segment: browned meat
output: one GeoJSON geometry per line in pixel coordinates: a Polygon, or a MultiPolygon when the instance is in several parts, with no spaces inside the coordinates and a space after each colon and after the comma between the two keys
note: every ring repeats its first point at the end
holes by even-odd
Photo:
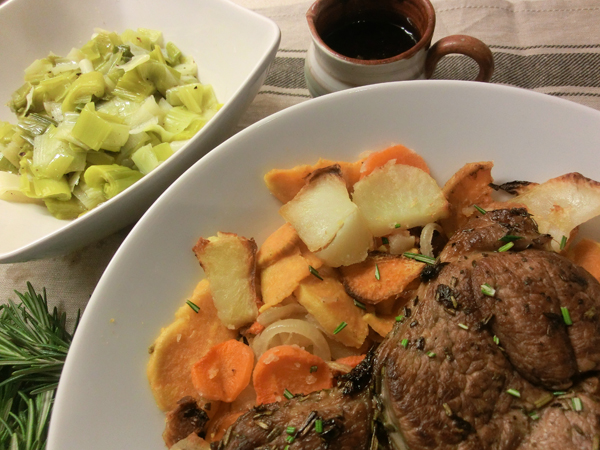
{"type": "Polygon", "coordinates": [[[496,251],[508,242],[500,239],[510,236],[515,236],[521,238],[513,241],[513,252],[528,248],[549,249],[548,245],[551,239],[549,235],[540,235],[537,230],[537,226],[526,211],[520,208],[505,210],[495,210],[471,219],[464,228],[460,229],[453,235],[440,256],[441,262],[453,262],[475,252],[491,252],[496,251]]]}
{"type": "Polygon", "coordinates": [[[600,368],[600,324],[595,312],[600,310],[600,284],[585,271],[557,254],[535,249],[545,246],[546,237],[536,235],[535,225],[522,210],[491,212],[468,223],[468,228],[455,233],[442,254],[442,259],[450,263],[441,267],[436,278],[422,285],[418,292],[418,302],[410,319],[398,325],[378,349],[376,371],[383,373],[382,394],[386,416],[398,429],[389,436],[398,448],[423,449],[513,449],[554,448],[569,449],[592,448],[592,442],[600,432],[597,393],[585,393],[577,381],[600,368]],[[505,243],[497,239],[508,234],[522,237],[509,252],[489,253],[505,243]],[[572,398],[556,399],[551,391],[569,389],[567,397],[576,397],[585,404],[581,411],[573,411],[572,398]],[[570,327],[564,323],[561,307],[567,309],[573,322],[570,327]],[[489,285],[494,290],[484,294],[482,285],[489,285]]]}
{"type": "Polygon", "coordinates": [[[227,449],[246,450],[258,448],[275,448],[282,449],[293,442],[293,449],[359,449],[368,448],[373,433],[372,426],[374,409],[370,392],[367,388],[355,395],[345,395],[340,387],[303,396],[298,396],[288,401],[257,406],[239,418],[225,435],[219,448],[227,449]],[[322,424],[322,431],[318,433],[316,425],[317,420],[322,424]]]}
{"type": "Polygon", "coordinates": [[[204,428],[209,419],[207,413],[197,404],[196,400],[191,397],[185,397],[178,401],[178,406],[167,414],[166,419],[166,425],[163,434],[163,438],[167,446],[170,447],[181,440],[193,433],[200,435],[204,432],[204,428]]]}

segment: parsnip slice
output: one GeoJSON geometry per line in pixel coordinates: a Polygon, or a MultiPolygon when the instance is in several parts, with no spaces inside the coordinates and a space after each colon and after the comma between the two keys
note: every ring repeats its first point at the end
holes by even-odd
{"type": "Polygon", "coordinates": [[[600,214],[600,183],[585,177],[579,173],[569,173],[531,187],[510,201],[525,205],[528,211],[537,222],[540,233],[549,233],[553,238],[551,245],[555,251],[560,251],[560,244],[563,237],[569,238],[576,227],[600,214]]]}
{"type": "Polygon", "coordinates": [[[328,265],[332,267],[346,266],[363,261],[367,256],[369,251],[373,246],[373,237],[367,225],[366,221],[358,209],[358,208],[346,218],[342,227],[328,246],[315,254],[328,265]]]}
{"type": "Polygon", "coordinates": [[[423,171],[415,167],[389,163],[376,170],[355,184],[354,189],[353,200],[362,212],[373,235],[378,237],[390,234],[399,223],[402,228],[410,228],[424,225],[444,217],[448,214],[448,204],[440,188],[432,177],[423,171]]]}
{"type": "Polygon", "coordinates": [[[253,239],[247,239],[232,233],[220,233],[207,239],[200,238],[193,249],[209,281],[214,303],[217,310],[219,319],[229,328],[236,329],[254,321],[259,313],[256,303],[257,297],[255,283],[255,265],[257,247],[253,239]]]}
{"type": "Polygon", "coordinates": [[[345,181],[341,174],[339,166],[335,165],[314,171],[307,180],[307,183],[294,198],[282,207],[279,212],[285,220],[291,224],[311,252],[315,252],[329,245],[343,225],[345,220],[356,210],[356,206],[350,200],[345,181]]]}

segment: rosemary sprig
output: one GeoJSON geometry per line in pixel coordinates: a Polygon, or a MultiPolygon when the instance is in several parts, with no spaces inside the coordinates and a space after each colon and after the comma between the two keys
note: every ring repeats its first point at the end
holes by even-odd
{"type": "MultiPolygon", "coordinates": [[[[5,304],[0,305],[0,448],[24,450],[41,450],[45,449],[50,414],[54,399],[55,392],[74,331],[69,333],[66,328],[66,314],[59,314],[56,307],[49,313],[45,289],[40,296],[28,282],[26,294],[16,293],[20,301],[18,304],[10,300],[5,304]]],[[[76,329],[79,319],[79,312],[73,328],[76,329]]]]}

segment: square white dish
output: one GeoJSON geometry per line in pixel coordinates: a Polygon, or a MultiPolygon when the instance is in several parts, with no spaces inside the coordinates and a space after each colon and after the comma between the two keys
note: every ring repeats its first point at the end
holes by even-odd
{"type": "Polygon", "coordinates": [[[281,32],[274,22],[227,0],[177,0],[168,2],[133,0],[84,0],[80,1],[58,0],[40,2],[35,0],[10,0],[0,6],[0,53],[3,59],[0,81],[0,120],[16,123],[16,118],[6,105],[12,93],[23,84],[23,70],[36,59],[46,57],[49,52],[65,55],[74,47],[79,47],[88,41],[96,28],[119,32],[129,29],[148,28],[162,31],[166,41],[172,41],[187,55],[192,56],[197,63],[200,82],[213,85],[219,102],[225,104],[210,122],[181,149],[157,169],[129,189],[80,218],[70,221],[55,219],[43,206],[0,201],[0,263],[24,261],[67,252],[106,236],[139,218],[158,196],[182,173],[203,155],[228,137],[245,109],[251,102],[261,86],[278,47],[281,32]]]}
{"type": "MultiPolygon", "coordinates": [[[[319,157],[353,161],[365,150],[377,150],[398,142],[421,153],[441,185],[466,162],[495,160],[494,177],[497,183],[515,180],[541,181],[575,170],[591,178],[600,179],[600,163],[596,155],[600,144],[600,112],[573,103],[523,90],[496,85],[446,81],[417,81],[379,85],[328,95],[285,110],[242,131],[205,156],[169,188],[136,225],[111,262],[93,294],[73,342],[59,386],[49,437],[48,450],[165,449],[161,437],[165,417],[156,407],[146,379],[147,350],[163,326],[171,322],[176,309],[184,303],[203,274],[191,250],[197,239],[225,231],[255,238],[259,245],[284,220],[276,213],[281,205],[264,186],[263,177],[269,169],[314,163],[319,157]]],[[[600,239],[597,219],[582,229],[582,234],[600,239]]]]}

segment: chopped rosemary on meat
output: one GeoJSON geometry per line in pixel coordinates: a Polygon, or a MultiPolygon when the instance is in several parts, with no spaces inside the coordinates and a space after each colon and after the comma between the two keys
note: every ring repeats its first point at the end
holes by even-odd
{"type": "Polygon", "coordinates": [[[290,449],[290,445],[286,445],[284,448],[284,450],[289,450],[290,449]]]}
{"type": "Polygon", "coordinates": [[[554,400],[554,396],[548,392],[541,397],[534,402],[535,407],[537,408],[541,408],[554,400]]]}
{"type": "Polygon", "coordinates": [[[285,440],[290,444],[292,444],[294,442],[295,438],[293,435],[290,435],[286,436],[285,440]]]}
{"type": "Polygon", "coordinates": [[[562,315],[564,322],[567,326],[569,326],[573,324],[569,311],[567,307],[560,307],[562,315]]]}
{"type": "Polygon", "coordinates": [[[318,271],[310,265],[309,266],[309,272],[314,276],[321,280],[323,280],[323,279],[320,275],[318,271]]]}
{"type": "Polygon", "coordinates": [[[375,278],[378,280],[380,280],[380,273],[379,269],[378,264],[375,264],[375,278]]]}
{"type": "Polygon", "coordinates": [[[427,356],[430,358],[434,358],[436,355],[436,353],[431,351],[429,351],[428,353],[427,351],[427,356]]]}
{"type": "Polygon", "coordinates": [[[481,292],[485,295],[490,297],[494,297],[496,292],[496,290],[491,286],[487,283],[481,285],[481,292]]]}
{"type": "Polygon", "coordinates": [[[482,208],[475,204],[473,206],[476,210],[482,214],[486,214],[487,212],[486,210],[482,208]]]}
{"type": "Polygon", "coordinates": [[[404,339],[401,341],[401,345],[406,349],[408,346],[408,339],[404,339]]]}
{"type": "Polygon", "coordinates": [[[568,392],[564,391],[557,391],[553,392],[553,395],[556,396],[561,396],[566,394],[568,392]]]}
{"type": "Polygon", "coordinates": [[[432,265],[436,264],[436,258],[416,253],[406,252],[405,251],[402,255],[408,258],[414,259],[417,261],[432,265]]]}
{"type": "Polygon", "coordinates": [[[506,391],[507,393],[515,397],[520,398],[521,396],[520,392],[516,389],[511,388],[506,391]]]}
{"type": "Polygon", "coordinates": [[[287,388],[285,390],[284,388],[283,396],[287,399],[289,400],[293,398],[294,396],[287,388]]]}
{"type": "Polygon", "coordinates": [[[497,345],[501,344],[500,343],[500,342],[499,338],[495,335],[494,334],[493,339],[494,343],[497,345]]]}
{"type": "Polygon", "coordinates": [[[256,422],[259,427],[265,430],[269,430],[270,429],[269,425],[264,422],[260,421],[258,421],[256,422]]]}
{"type": "Polygon", "coordinates": [[[573,410],[578,412],[583,410],[583,405],[581,399],[578,397],[574,397],[573,396],[572,401],[573,410]]]}
{"type": "Polygon", "coordinates": [[[447,403],[443,403],[443,407],[447,416],[450,417],[451,417],[453,413],[450,407],[447,403]]]}
{"type": "Polygon", "coordinates": [[[196,304],[189,300],[187,300],[186,303],[195,313],[198,313],[200,309],[196,304]]]}
{"type": "Polygon", "coordinates": [[[404,320],[405,316],[404,315],[400,315],[395,318],[396,323],[397,322],[402,322],[404,320]]]}
{"type": "Polygon", "coordinates": [[[366,310],[366,305],[361,302],[355,299],[353,299],[353,304],[361,309],[366,310]]]}
{"type": "Polygon", "coordinates": [[[388,245],[389,243],[389,239],[387,237],[383,237],[381,238],[382,240],[382,244],[384,245],[388,245]]]}
{"type": "Polygon", "coordinates": [[[463,329],[465,330],[469,330],[469,328],[466,324],[460,323],[459,322],[458,326],[463,329]]]}
{"type": "Polygon", "coordinates": [[[318,366],[311,366],[310,369],[310,373],[313,373],[317,371],[318,370],[318,366]]]}
{"type": "Polygon", "coordinates": [[[348,324],[344,321],[337,326],[333,333],[335,335],[342,331],[347,325],[348,324]]]}
{"type": "Polygon", "coordinates": [[[507,234],[499,239],[499,241],[506,242],[511,242],[522,239],[524,238],[520,236],[510,235],[507,234]]]}
{"type": "Polygon", "coordinates": [[[323,431],[323,421],[320,419],[316,419],[315,422],[315,429],[316,433],[322,433],[323,431]]]}
{"type": "Polygon", "coordinates": [[[533,420],[539,420],[540,417],[539,416],[537,412],[538,411],[532,411],[527,415],[533,420]]]}
{"type": "Polygon", "coordinates": [[[292,435],[296,432],[296,428],[293,426],[288,426],[286,429],[286,433],[290,435],[292,435]]]}
{"type": "Polygon", "coordinates": [[[563,250],[566,246],[567,241],[567,237],[563,235],[561,239],[560,246],[560,250],[563,250]]]}
{"type": "Polygon", "coordinates": [[[514,246],[514,242],[509,242],[499,248],[498,251],[499,252],[505,252],[509,250],[514,246]]]}

